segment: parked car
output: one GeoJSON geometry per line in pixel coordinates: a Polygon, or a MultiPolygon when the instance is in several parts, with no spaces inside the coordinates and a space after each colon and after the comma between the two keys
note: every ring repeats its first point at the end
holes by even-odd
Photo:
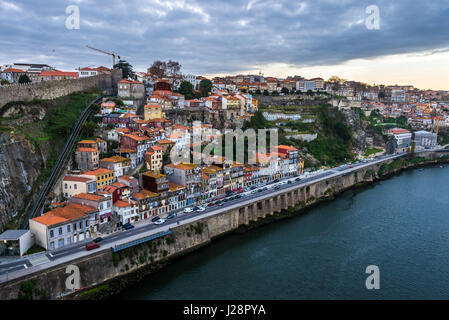
{"type": "Polygon", "coordinates": [[[150,220],[153,222],[155,222],[161,219],[159,216],[156,216],[150,220]]]}
{"type": "Polygon", "coordinates": [[[293,182],[290,180],[288,180],[287,183],[290,184],[293,182]]]}
{"type": "Polygon", "coordinates": [[[184,208],[184,213],[189,213],[193,212],[193,209],[189,207],[188,208],[184,208]]]}
{"type": "Polygon", "coordinates": [[[88,251],[101,247],[100,246],[98,243],[89,243],[88,245],[87,243],[85,249],[88,251]]]}
{"type": "Polygon", "coordinates": [[[206,208],[203,206],[198,206],[198,209],[200,212],[205,210],[206,208]]]}
{"type": "Polygon", "coordinates": [[[196,205],[193,209],[194,212],[199,211],[200,211],[199,207],[197,206],[196,205]]]}
{"type": "Polygon", "coordinates": [[[123,227],[125,230],[129,230],[134,228],[134,227],[131,223],[127,223],[123,225],[123,227]]]}
{"type": "Polygon", "coordinates": [[[258,187],[255,186],[252,186],[251,185],[250,190],[254,190],[258,187]]]}
{"type": "Polygon", "coordinates": [[[217,202],[213,203],[215,202],[211,202],[206,206],[210,207],[214,206],[216,203],[217,202]]]}
{"type": "Polygon", "coordinates": [[[275,190],[279,190],[281,187],[278,185],[274,187],[275,190]]]}
{"type": "Polygon", "coordinates": [[[160,219],[154,222],[154,224],[158,225],[163,224],[166,220],[161,218],[160,219]]]}
{"type": "Polygon", "coordinates": [[[216,202],[216,205],[220,206],[224,205],[224,202],[220,200],[216,202]]]}
{"type": "Polygon", "coordinates": [[[235,196],[235,199],[239,199],[242,198],[242,195],[239,194],[235,196]]]}
{"type": "Polygon", "coordinates": [[[178,215],[175,213],[171,213],[173,214],[169,214],[167,217],[167,219],[172,219],[178,215]]]}
{"type": "Polygon", "coordinates": [[[294,180],[296,181],[300,181],[301,179],[299,177],[294,180]]]}
{"type": "Polygon", "coordinates": [[[351,168],[353,168],[353,165],[348,166],[351,168]]]}
{"type": "Polygon", "coordinates": [[[250,193],[253,194],[254,194],[258,192],[258,190],[254,190],[250,193]]]}
{"type": "Polygon", "coordinates": [[[98,243],[102,241],[104,239],[100,237],[98,237],[94,239],[93,242],[98,243]]]}

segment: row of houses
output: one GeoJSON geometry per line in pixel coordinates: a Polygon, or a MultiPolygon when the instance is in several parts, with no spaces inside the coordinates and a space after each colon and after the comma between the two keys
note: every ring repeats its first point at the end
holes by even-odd
{"type": "Polygon", "coordinates": [[[228,191],[269,182],[281,178],[302,174],[304,164],[294,147],[279,145],[265,155],[258,154],[255,158],[254,164],[242,164],[217,156],[211,157],[210,164],[204,166],[183,162],[156,167],[141,174],[139,178],[117,174],[115,170],[102,168],[77,174],[69,174],[62,180],[64,196],[68,199],[62,203],[53,204],[54,208],[41,216],[30,220],[30,229],[36,240],[37,244],[48,250],[53,250],[91,237],[101,230],[102,225],[113,224],[114,227],[150,218],[156,215],[166,215],[179,210],[185,207],[198,204],[205,200],[226,194],[228,191]]]}
{"type": "Polygon", "coordinates": [[[31,82],[51,81],[55,80],[74,79],[93,76],[101,74],[110,74],[111,70],[103,66],[93,68],[89,67],[79,68],[74,71],[64,71],[58,70],[46,64],[37,64],[17,63],[0,67],[0,79],[6,80],[11,84],[18,83],[20,76],[27,75],[31,82]]]}

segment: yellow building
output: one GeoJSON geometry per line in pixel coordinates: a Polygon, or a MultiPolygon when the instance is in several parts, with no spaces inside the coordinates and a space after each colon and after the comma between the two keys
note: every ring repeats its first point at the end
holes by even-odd
{"type": "Polygon", "coordinates": [[[103,186],[112,184],[115,180],[114,171],[109,169],[101,168],[92,171],[88,171],[83,173],[83,176],[88,177],[95,179],[95,180],[97,184],[97,190],[101,189],[103,186]]]}
{"type": "Polygon", "coordinates": [[[252,108],[254,112],[258,111],[258,100],[254,98],[252,98],[252,108]]]}
{"type": "Polygon", "coordinates": [[[145,105],[144,108],[144,119],[145,121],[149,120],[160,119],[166,118],[164,116],[164,114],[162,111],[162,106],[158,105],[145,105]]]}
{"type": "Polygon", "coordinates": [[[241,100],[236,97],[232,96],[228,96],[227,98],[226,96],[227,104],[226,102],[227,109],[240,109],[241,105],[241,100]]]}
{"type": "Polygon", "coordinates": [[[163,163],[163,155],[162,148],[159,146],[153,146],[149,148],[148,148],[146,153],[145,154],[145,159],[146,165],[148,170],[156,172],[158,172],[161,170],[163,163]]]}

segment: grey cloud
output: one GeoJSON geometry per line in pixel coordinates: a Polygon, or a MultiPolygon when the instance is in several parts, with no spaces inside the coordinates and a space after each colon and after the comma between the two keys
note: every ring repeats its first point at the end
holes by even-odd
{"type": "Polygon", "coordinates": [[[449,39],[445,33],[449,28],[449,2],[440,0],[429,3],[401,0],[368,0],[329,0],[283,1],[253,0],[241,1],[199,0],[195,1],[131,0],[127,1],[57,0],[36,1],[26,0],[0,0],[0,48],[0,64],[14,62],[19,59],[56,64],[61,68],[72,69],[79,66],[94,65],[110,65],[112,59],[85,48],[86,44],[103,49],[117,52],[137,68],[143,70],[156,59],[175,59],[181,62],[184,71],[196,73],[220,73],[251,69],[256,65],[260,65],[279,62],[299,66],[323,64],[337,64],[354,58],[372,58],[388,54],[444,50],[449,47],[449,39]],[[81,30],[67,30],[65,26],[65,7],[73,4],[79,6],[81,13],[81,30]],[[372,3],[380,7],[381,30],[367,30],[365,26],[365,8],[372,3]]]}

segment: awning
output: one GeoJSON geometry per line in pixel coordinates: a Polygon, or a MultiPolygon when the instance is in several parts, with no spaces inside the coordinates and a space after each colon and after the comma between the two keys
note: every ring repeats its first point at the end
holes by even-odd
{"type": "Polygon", "coordinates": [[[102,219],[110,217],[114,214],[112,212],[108,212],[108,213],[101,214],[100,217],[100,218],[104,218],[102,219]]]}

